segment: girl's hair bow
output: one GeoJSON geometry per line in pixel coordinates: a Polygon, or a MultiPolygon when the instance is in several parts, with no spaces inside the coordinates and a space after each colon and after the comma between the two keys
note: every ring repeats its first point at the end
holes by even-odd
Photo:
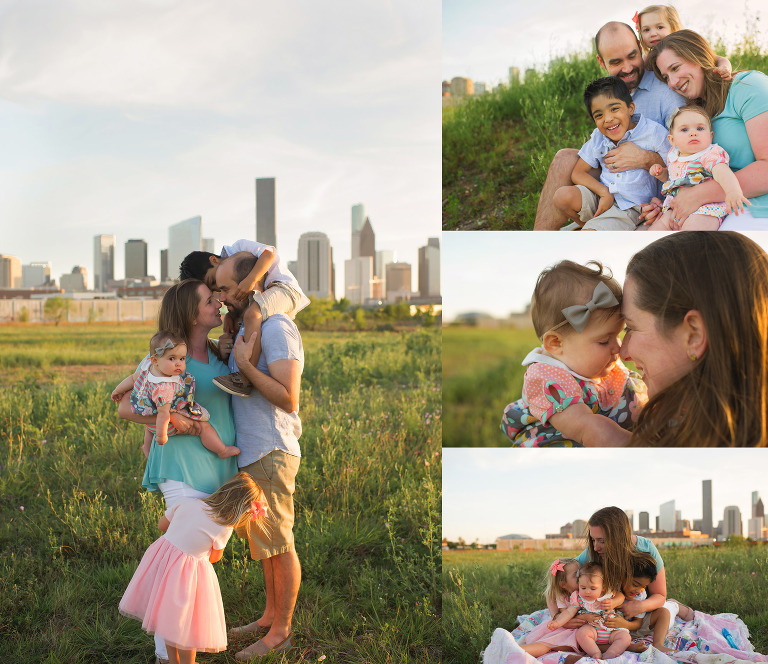
{"type": "Polygon", "coordinates": [[[550,573],[554,576],[559,571],[563,571],[565,568],[565,563],[561,562],[560,559],[556,559],[550,566],[550,573]]]}
{"type": "Polygon", "coordinates": [[[637,30],[638,27],[639,29],[639,16],[638,12],[636,12],[632,19],[634,22],[637,30]]]}

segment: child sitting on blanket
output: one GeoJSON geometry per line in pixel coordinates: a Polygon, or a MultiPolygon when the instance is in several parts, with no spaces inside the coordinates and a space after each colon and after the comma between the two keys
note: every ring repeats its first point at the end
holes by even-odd
{"type": "Polygon", "coordinates": [[[619,336],[624,326],[621,310],[622,289],[609,270],[594,260],[584,265],[564,260],[544,270],[539,276],[532,296],[531,315],[534,327],[542,345],[530,352],[523,362],[526,368],[521,400],[507,405],[500,427],[514,445],[523,447],[566,446],[623,446],[630,440],[629,428],[647,398],[646,388],[639,375],[628,370],[619,358],[620,343],[619,336]]]}
{"type": "MultiPolygon", "coordinates": [[[[578,588],[578,573],[581,566],[579,562],[572,558],[561,558],[555,560],[549,568],[546,577],[546,589],[544,594],[550,615],[553,619],[562,610],[569,606],[569,598],[578,588]]],[[[531,630],[522,640],[519,644],[523,650],[535,657],[539,657],[553,650],[560,650],[569,649],[574,651],[578,649],[575,630],[564,628],[553,631],[549,629],[547,623],[543,622],[531,630]]]]}
{"type": "MultiPolygon", "coordinates": [[[[657,649],[667,653],[675,651],[665,646],[665,640],[670,627],[673,623],[676,615],[686,620],[693,619],[693,610],[671,598],[662,606],[650,612],[640,613],[630,619],[625,619],[621,613],[621,606],[617,608],[618,615],[609,622],[609,626],[628,628],[633,640],[627,650],[634,652],[644,652],[651,644],[657,649]]],[[[626,600],[645,600],[647,596],[646,588],[656,579],[657,573],[656,561],[653,556],[646,552],[639,552],[631,557],[632,579],[623,585],[622,589],[626,600]]]]}
{"type": "Polygon", "coordinates": [[[603,600],[613,597],[613,592],[605,586],[602,566],[598,563],[588,563],[580,569],[578,579],[579,589],[571,595],[569,607],[548,623],[548,629],[553,630],[561,628],[570,620],[578,614],[597,614],[597,618],[577,629],[576,636],[579,647],[590,657],[597,659],[612,659],[625,652],[631,641],[628,629],[623,627],[611,627],[607,624],[616,615],[614,611],[606,611],[601,608],[603,600]],[[603,655],[598,644],[610,644],[603,655]]]}

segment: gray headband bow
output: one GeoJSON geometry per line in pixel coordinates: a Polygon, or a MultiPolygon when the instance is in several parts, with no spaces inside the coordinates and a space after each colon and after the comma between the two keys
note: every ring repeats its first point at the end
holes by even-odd
{"type": "Polygon", "coordinates": [[[596,286],[593,293],[592,299],[583,305],[575,305],[567,307],[561,310],[568,323],[580,334],[588,324],[591,313],[596,309],[606,309],[619,305],[618,301],[605,283],[601,281],[596,286]]]}
{"type": "Polygon", "coordinates": [[[158,357],[162,357],[165,351],[165,350],[169,350],[173,349],[176,345],[170,340],[172,339],[167,339],[165,344],[160,347],[155,347],[155,355],[158,357]]]}

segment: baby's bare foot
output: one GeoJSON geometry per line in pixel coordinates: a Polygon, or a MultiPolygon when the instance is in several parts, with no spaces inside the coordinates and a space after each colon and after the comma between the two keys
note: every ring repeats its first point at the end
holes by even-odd
{"type": "Polygon", "coordinates": [[[218,454],[219,458],[225,459],[236,455],[240,454],[240,449],[234,446],[227,446],[222,452],[218,454]]]}

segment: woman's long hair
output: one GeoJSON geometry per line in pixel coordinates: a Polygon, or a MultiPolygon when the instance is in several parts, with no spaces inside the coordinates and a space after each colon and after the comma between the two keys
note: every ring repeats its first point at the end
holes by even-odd
{"type": "Polygon", "coordinates": [[[658,55],[668,49],[687,62],[701,67],[704,75],[705,93],[705,99],[695,101],[705,108],[710,117],[714,118],[724,109],[731,81],[722,79],[720,75],[713,71],[717,55],[707,41],[697,33],[691,30],[684,29],[670,34],[658,42],[650,51],[647,57],[646,67],[652,70],[659,79],[665,82],[664,74],[659,70],[657,62],[658,55]]]}
{"type": "Polygon", "coordinates": [[[657,331],[663,335],[671,333],[692,309],[701,313],[707,337],[707,348],[702,357],[694,361],[690,372],[654,395],[640,412],[630,443],[636,446],[764,446],[768,443],[768,257],[763,249],[752,240],[736,232],[699,232],[677,233],[657,240],[633,256],[627,267],[627,279],[633,279],[636,293],[633,304],[642,310],[653,314],[657,331]]]}
{"type": "Polygon", "coordinates": [[[589,518],[586,535],[591,561],[601,563],[603,570],[605,590],[619,590],[632,578],[632,557],[637,550],[632,538],[632,529],[628,518],[624,511],[617,507],[612,506],[600,509],[589,518]],[[605,545],[605,550],[602,558],[597,554],[592,537],[589,531],[589,525],[602,528],[605,545]]]}
{"type": "MultiPolygon", "coordinates": [[[[185,340],[189,351],[191,332],[199,312],[200,297],[198,292],[200,285],[206,285],[202,281],[195,279],[186,279],[174,285],[166,291],[163,297],[158,318],[158,328],[185,340]]],[[[208,339],[208,348],[218,357],[220,358],[217,345],[208,339]]]]}

